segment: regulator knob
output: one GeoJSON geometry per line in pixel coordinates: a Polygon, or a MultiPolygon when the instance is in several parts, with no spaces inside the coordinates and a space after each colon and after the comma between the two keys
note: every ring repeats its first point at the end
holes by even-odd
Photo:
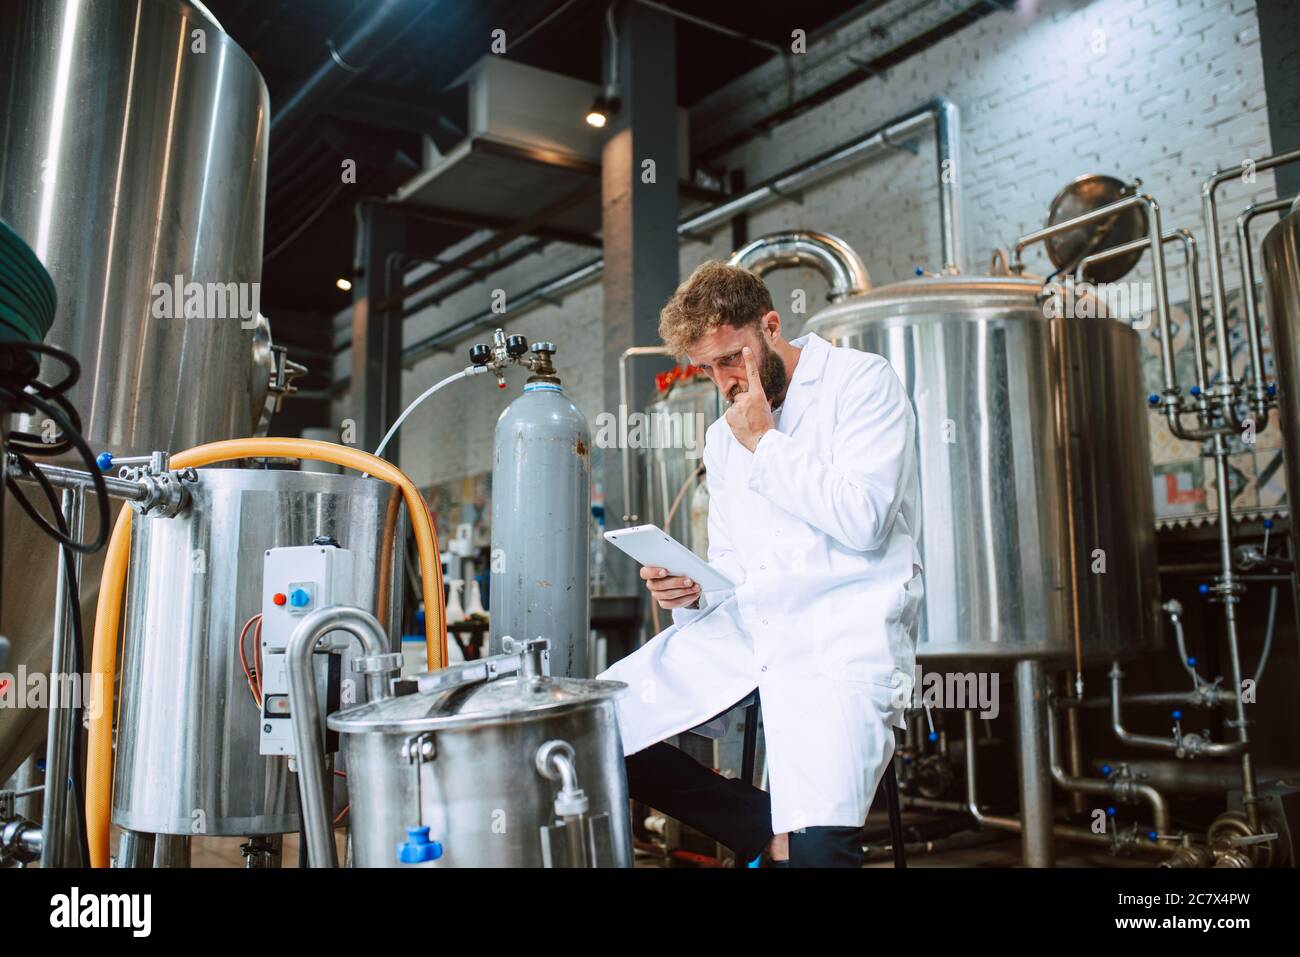
{"type": "Polygon", "coordinates": [[[506,340],[506,351],[509,356],[516,358],[525,354],[528,350],[528,344],[525,337],[521,335],[511,335],[506,340]]]}
{"type": "Polygon", "coordinates": [[[472,364],[476,366],[481,366],[485,365],[489,362],[491,355],[490,348],[485,344],[479,343],[472,346],[469,351],[469,357],[472,364]]]}
{"type": "Polygon", "coordinates": [[[558,350],[553,342],[536,342],[531,345],[531,351],[536,354],[545,354],[552,355],[558,350]]]}

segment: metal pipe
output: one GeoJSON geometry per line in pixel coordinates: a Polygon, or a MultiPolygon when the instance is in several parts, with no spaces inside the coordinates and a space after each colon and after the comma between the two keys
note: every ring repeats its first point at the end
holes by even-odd
{"type": "MultiPolygon", "coordinates": [[[[337,867],[328,797],[333,794],[332,775],[328,778],[323,757],[324,747],[312,655],[319,640],[330,631],[344,631],[360,641],[365,657],[389,657],[388,637],[374,615],[356,607],[335,605],[320,608],[305,615],[291,634],[285,652],[290,691],[290,707],[302,808],[304,838],[307,842],[310,867],[337,867]]],[[[372,701],[386,696],[383,671],[367,673],[367,690],[372,701]]],[[[386,673],[400,669],[400,654],[397,666],[386,673]]]]}
{"type": "MultiPolygon", "coordinates": [[[[672,352],[665,346],[637,346],[628,348],[620,355],[619,366],[620,419],[625,422],[630,404],[630,390],[628,372],[628,360],[635,357],[656,356],[672,358],[672,352]]],[[[636,524],[640,517],[632,511],[631,490],[631,453],[628,442],[621,440],[623,500],[623,520],[625,524],[636,524]]]]}
{"type": "Polygon", "coordinates": [[[1088,794],[1106,796],[1125,803],[1145,802],[1150,806],[1156,834],[1162,837],[1168,834],[1170,821],[1168,805],[1163,795],[1153,787],[1119,775],[1109,778],[1087,778],[1067,772],[1060,762],[1059,719],[1055,708],[1049,707],[1047,711],[1048,729],[1048,752],[1051,777],[1063,790],[1076,794],[1088,794]]]}
{"type": "MultiPolygon", "coordinates": [[[[967,709],[964,713],[966,749],[966,787],[967,801],[964,809],[983,827],[990,827],[1019,834],[1023,831],[1022,821],[1017,818],[1009,818],[984,814],[979,807],[976,780],[977,765],[975,756],[976,748],[975,712],[967,709]]],[[[1052,835],[1059,839],[1091,844],[1111,846],[1116,842],[1110,833],[1098,834],[1086,828],[1054,823],[1051,828],[1052,835]]],[[[1124,846],[1139,853],[1154,854],[1164,857],[1168,851],[1156,844],[1130,843],[1124,846]]]]}
{"type": "MultiPolygon", "coordinates": [[[[957,105],[942,95],[828,151],[806,161],[741,194],[681,221],[676,229],[680,237],[692,237],[708,233],[738,216],[784,199],[916,137],[932,126],[936,136],[936,167],[941,204],[940,237],[945,273],[959,273],[964,267],[961,202],[960,114],[957,105]]],[[[542,304],[552,304],[555,298],[598,278],[603,268],[603,259],[597,259],[509,299],[512,318],[542,304]]],[[[485,326],[499,323],[501,316],[490,309],[458,321],[440,331],[411,344],[403,350],[403,361],[409,364],[485,326]]]]}
{"type": "MultiPolygon", "coordinates": [[[[1197,410],[1202,429],[1188,429],[1181,424],[1181,389],[1176,378],[1176,363],[1172,364],[1174,378],[1164,383],[1166,390],[1172,389],[1178,398],[1178,405],[1165,404],[1166,421],[1175,437],[1190,441],[1199,441],[1231,427],[1225,425],[1209,427],[1209,406],[1207,401],[1209,374],[1207,365],[1202,312],[1201,308],[1197,243],[1190,230],[1182,229],[1165,233],[1162,237],[1162,243],[1180,242],[1183,248],[1187,282],[1187,295],[1192,331],[1194,362],[1195,387],[1192,392],[1197,404],[1197,410]]],[[[1149,246],[1149,238],[1139,238],[1095,253],[1083,258],[1076,269],[1075,279],[1081,282],[1088,266],[1149,246]]],[[[1162,350],[1166,344],[1162,338],[1162,350]]]]}
{"type": "MultiPolygon", "coordinates": [[[[1066,709],[1065,717],[1066,721],[1066,729],[1067,749],[1069,760],[1069,773],[1075,777],[1082,777],[1084,764],[1079,715],[1077,709],[1066,709]]],[[[1082,793],[1071,793],[1071,811],[1076,814],[1083,814],[1086,809],[1082,793]]]]}
{"type": "MultiPolygon", "coordinates": [[[[94,479],[90,472],[42,463],[33,463],[44,475],[52,486],[65,490],[82,490],[94,488],[94,479]]],[[[150,495],[149,490],[141,483],[103,475],[102,480],[110,496],[130,501],[142,501],[150,495]]],[[[38,485],[38,480],[32,475],[23,472],[15,462],[10,462],[8,466],[8,475],[16,480],[38,485]]]]}
{"type": "Polygon", "coordinates": [[[314,117],[319,105],[337,94],[367,69],[384,50],[407,30],[431,4],[428,0],[378,0],[368,5],[367,13],[354,25],[344,22],[342,39],[326,38],[328,54],[283,96],[283,101],[271,114],[270,129],[277,151],[314,117]]]}
{"type": "MultiPolygon", "coordinates": [[[[80,729],[73,720],[76,702],[64,700],[64,690],[83,693],[80,674],[73,680],[75,635],[72,625],[72,597],[64,546],[60,546],[57,560],[55,611],[52,642],[50,691],[48,705],[46,751],[46,771],[42,825],[41,867],[46,869],[67,866],[67,823],[69,804],[69,782],[74,740],[80,729]]],[[[64,488],[61,498],[62,515],[71,536],[77,540],[81,537],[84,499],[81,489],[64,488]]]]}
{"type": "MultiPolygon", "coordinates": [[[[1300,148],[1261,158],[1247,160],[1235,167],[1213,173],[1202,185],[1202,211],[1207,237],[1211,284],[1211,296],[1216,336],[1216,343],[1221,380],[1217,394],[1224,398],[1225,408],[1236,395],[1236,383],[1232,376],[1226,316],[1226,296],[1224,286],[1216,195],[1219,186],[1231,179],[1251,177],[1252,182],[1255,173],[1300,160],[1300,148]]],[[[1250,333],[1252,337],[1258,334],[1258,329],[1250,333]]]]}
{"type": "Polygon", "coordinates": [[[1249,233],[1250,222],[1257,216],[1272,212],[1286,212],[1298,196],[1292,196],[1249,205],[1236,220],[1236,229],[1239,246],[1242,296],[1246,311],[1251,374],[1250,402],[1257,417],[1255,428],[1256,436],[1267,427],[1269,406],[1272,398],[1270,384],[1265,381],[1261,329],[1255,287],[1254,255],[1249,233]]]}
{"type": "Polygon", "coordinates": [[[1022,274],[1024,267],[1022,253],[1027,246],[1043,241],[1054,235],[1100,220],[1105,220],[1132,207],[1146,207],[1148,222],[1148,235],[1145,243],[1150,250],[1152,256],[1155,303],[1162,343],[1162,367],[1167,402],[1177,398],[1173,390],[1176,379],[1174,368],[1163,243],[1159,205],[1149,194],[1130,196],[1053,225],[1038,229],[1017,239],[1013,247],[1010,269],[1016,275],[1022,274]]]}
{"type": "MultiPolygon", "coordinates": [[[[1162,790],[1223,798],[1228,791],[1240,788],[1239,769],[1229,764],[1153,759],[1133,759],[1116,757],[1093,759],[1093,768],[1123,769],[1133,779],[1146,782],[1162,790]]],[[[1257,769],[1257,777],[1262,780],[1283,782],[1292,785],[1300,781],[1300,766],[1267,765],[1257,769]]]]}
{"type": "Polygon", "coordinates": [[[1054,865],[1053,820],[1051,785],[1044,744],[1043,721],[1046,704],[1042,662],[1024,658],[1015,663],[1015,702],[1022,827],[1022,850],[1025,865],[1029,867],[1050,867],[1054,865]]]}
{"type": "Polygon", "coordinates": [[[1132,746],[1203,756],[1225,756],[1243,753],[1245,745],[1241,743],[1218,742],[1214,743],[1206,742],[1198,735],[1188,734],[1163,737],[1140,734],[1128,731],[1123,724],[1121,703],[1123,674],[1118,661],[1114,661],[1109,675],[1111,684],[1111,727],[1118,740],[1132,746]]]}
{"type": "Polygon", "coordinates": [[[749,270],[760,277],[776,270],[806,266],[817,270],[830,284],[829,301],[835,302],[870,291],[871,283],[866,265],[858,255],[844,240],[829,234],[803,230],[776,232],[755,239],[732,254],[727,263],[749,270]]]}
{"type": "Polygon", "coordinates": [[[141,832],[122,828],[119,837],[119,850],[115,864],[116,868],[149,868],[153,866],[155,841],[155,834],[148,832],[141,832]]]}
{"type": "Polygon", "coordinates": [[[191,844],[189,835],[158,834],[155,839],[154,848],[154,868],[189,868],[191,864],[191,844]]]}

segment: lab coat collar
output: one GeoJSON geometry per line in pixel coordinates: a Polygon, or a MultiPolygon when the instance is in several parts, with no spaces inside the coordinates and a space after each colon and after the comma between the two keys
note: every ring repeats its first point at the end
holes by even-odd
{"type": "Polygon", "coordinates": [[[779,431],[792,435],[804,412],[813,405],[816,395],[816,385],[821,379],[831,347],[829,343],[813,332],[792,341],[791,345],[802,349],[783,403],[779,431]]]}

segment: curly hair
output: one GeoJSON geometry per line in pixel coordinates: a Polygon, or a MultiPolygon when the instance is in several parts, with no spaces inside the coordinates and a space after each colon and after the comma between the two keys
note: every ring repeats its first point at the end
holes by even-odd
{"type": "Polygon", "coordinates": [[[681,283],[660,313],[659,334],[664,343],[678,357],[684,356],[693,343],[724,324],[738,328],[758,324],[760,319],[774,308],[770,293],[761,278],[748,270],[719,261],[706,261],[694,270],[688,279],[681,283]]]}

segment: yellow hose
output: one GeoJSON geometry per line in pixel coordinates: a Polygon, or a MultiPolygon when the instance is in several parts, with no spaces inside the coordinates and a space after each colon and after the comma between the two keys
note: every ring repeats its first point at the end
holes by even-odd
{"type": "MultiPolygon", "coordinates": [[[[359,470],[400,488],[409,513],[419,553],[426,620],[427,663],[430,670],[442,668],[446,659],[447,640],[440,553],[435,529],[425,501],[409,478],[392,464],[363,451],[326,442],[289,438],[251,438],[214,442],[171,456],[170,467],[180,469],[251,457],[295,458],[324,462],[359,470]]],[[[86,778],[86,822],[92,867],[108,867],[113,761],[112,735],[118,628],[130,549],[132,510],[125,505],[118,517],[108,545],[97,606],[92,657],[91,699],[86,778]]]]}

